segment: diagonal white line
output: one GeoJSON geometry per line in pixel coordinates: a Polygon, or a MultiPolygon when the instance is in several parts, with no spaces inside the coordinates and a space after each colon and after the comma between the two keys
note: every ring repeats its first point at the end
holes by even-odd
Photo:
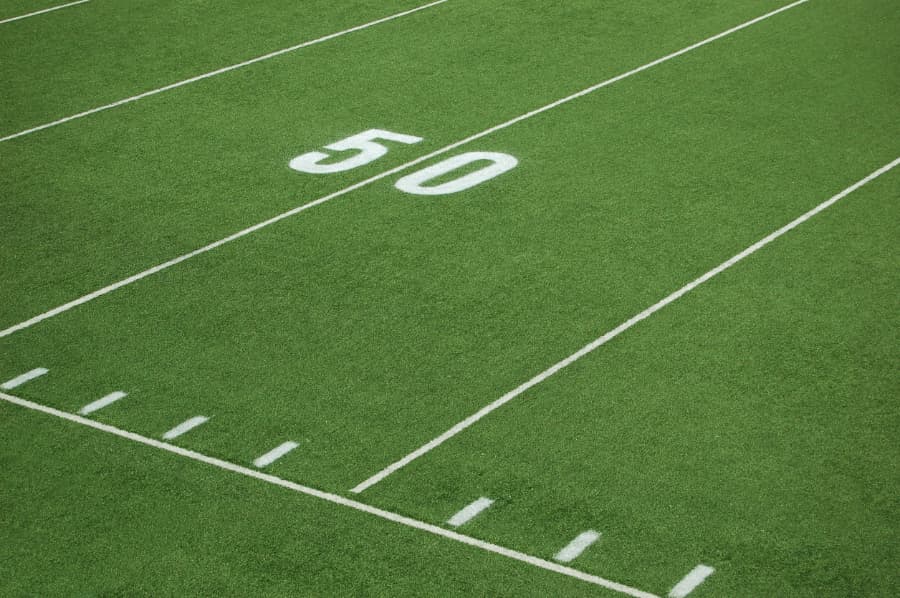
{"type": "Polygon", "coordinates": [[[219,240],[102,288],[0,331],[0,339],[126,286],[229,243],[314,207],[367,186],[375,182],[504,129],[639,73],[746,28],[794,7],[804,4],[810,0],[798,1],[751,20],[675,52],[532,111],[449,145],[416,159],[278,215],[219,240]]]}
{"type": "Polygon", "coordinates": [[[0,389],[9,390],[16,388],[32,380],[48,373],[47,368],[35,368],[12,379],[7,381],[0,385],[0,389]]]}
{"type": "Polygon", "coordinates": [[[447,520],[447,524],[454,527],[458,527],[463,525],[478,515],[483,511],[491,506],[494,502],[493,500],[485,497],[481,497],[468,505],[455,514],[447,520]]]}
{"type": "Polygon", "coordinates": [[[137,443],[155,448],[228,471],[278,486],[292,491],[356,510],[402,525],[461,543],[528,564],[545,570],[557,573],[637,598],[660,598],[653,594],[511,549],[487,542],[341,496],[305,486],[268,474],[131,432],[4,393],[0,392],[0,400],[111,434],[137,443]]]}
{"type": "Polygon", "coordinates": [[[715,572],[715,568],[701,564],[696,567],[672,589],[668,595],[668,598],[685,598],[708,577],[715,572]]]}
{"type": "Polygon", "coordinates": [[[581,533],[555,555],[554,559],[561,562],[570,562],[578,557],[590,546],[600,539],[601,534],[593,530],[588,530],[581,533]]]}
{"type": "Polygon", "coordinates": [[[171,440],[177,438],[210,420],[205,416],[195,416],[181,423],[163,434],[162,438],[165,440],[171,440]]]}
{"type": "Polygon", "coordinates": [[[66,117],[5,136],[0,138],[0,142],[4,142],[104,111],[147,98],[168,91],[235,70],[313,45],[368,28],[424,10],[445,3],[449,0],[438,0],[433,2],[360,25],[257,57],[164,86],[66,117]]]}
{"type": "Polygon", "coordinates": [[[85,3],[91,0],[77,0],[77,1],[55,6],[29,13],[5,19],[0,21],[0,24],[3,24],[39,15],[65,8],[85,3]]]}
{"type": "Polygon", "coordinates": [[[457,435],[489,414],[598,348],[711,279],[831,206],[859,188],[891,170],[900,163],[899,158],[882,167],[747,248],[623,323],[494,401],[452,427],[442,434],[367,479],[352,489],[353,493],[360,493],[457,435]]]}
{"type": "Polygon", "coordinates": [[[296,449],[299,445],[298,443],[291,441],[287,441],[276,447],[253,461],[253,465],[259,468],[264,468],[270,465],[288,453],[296,449]]]}
{"type": "Polygon", "coordinates": [[[126,397],[127,393],[120,391],[115,391],[83,407],[79,410],[79,414],[83,415],[87,415],[104,408],[126,397]]]}

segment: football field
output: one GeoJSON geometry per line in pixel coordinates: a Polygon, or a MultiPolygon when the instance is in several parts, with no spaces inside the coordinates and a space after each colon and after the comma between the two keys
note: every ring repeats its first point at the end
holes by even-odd
{"type": "Polygon", "coordinates": [[[307,596],[886,597],[900,595],[900,6],[897,0],[376,0],[78,0],[0,0],[0,596],[307,596]]]}

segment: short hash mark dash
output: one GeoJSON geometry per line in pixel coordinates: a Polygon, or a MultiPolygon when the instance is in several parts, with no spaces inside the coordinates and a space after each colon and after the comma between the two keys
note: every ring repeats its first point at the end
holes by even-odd
{"type": "Polygon", "coordinates": [[[685,598],[708,577],[715,572],[715,568],[701,564],[696,567],[673,588],[668,595],[669,598],[685,598]]]}
{"type": "Polygon", "coordinates": [[[43,14],[54,11],[88,2],[90,0],[76,0],[76,1],[56,6],[9,18],[0,21],[0,24],[3,24],[27,18],[43,14]]]}
{"type": "Polygon", "coordinates": [[[78,413],[82,415],[87,415],[106,407],[115,402],[127,396],[127,393],[120,391],[115,391],[83,407],[78,413]]]}
{"type": "Polygon", "coordinates": [[[636,598],[660,598],[654,594],[557,563],[456,532],[445,528],[408,517],[341,496],[298,484],[270,474],[202,454],[188,449],[111,426],[100,422],[29,401],[0,391],[0,402],[12,404],[102,432],[187,459],[288,490],[300,494],[367,514],[372,516],[469,546],[541,569],[563,575],[636,598]]]}
{"type": "Polygon", "coordinates": [[[36,368],[29,371],[3,383],[0,387],[5,390],[10,390],[22,385],[38,377],[45,375],[49,371],[45,368],[36,368]]]}
{"type": "Polygon", "coordinates": [[[285,455],[299,446],[299,444],[293,441],[289,441],[282,444],[256,459],[253,463],[257,468],[262,468],[266,467],[285,455]]]}
{"type": "Polygon", "coordinates": [[[593,544],[600,538],[601,534],[591,529],[581,533],[566,546],[555,555],[554,559],[560,562],[570,562],[582,554],[587,548],[593,544]]]}
{"type": "Polygon", "coordinates": [[[481,497],[464,508],[451,517],[446,523],[454,527],[458,527],[466,523],[491,506],[494,502],[493,500],[485,497],[481,497]]]}
{"type": "Polygon", "coordinates": [[[210,418],[203,416],[195,416],[174,427],[163,435],[163,439],[168,440],[174,439],[199,426],[207,422],[210,418]]]}

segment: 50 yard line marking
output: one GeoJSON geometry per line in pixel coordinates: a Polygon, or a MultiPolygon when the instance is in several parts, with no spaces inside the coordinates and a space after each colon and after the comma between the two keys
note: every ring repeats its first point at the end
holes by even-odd
{"type": "Polygon", "coordinates": [[[357,190],[426,161],[445,154],[471,142],[480,139],[630,77],[752,26],[778,14],[804,4],[810,0],[799,0],[748,21],[619,75],[601,82],[500,124],[470,136],[406,163],[280,214],[221,239],[121,280],[0,331],[0,339],[88,302],[210,251],[314,207],[357,190]]]}
{"type": "Polygon", "coordinates": [[[726,270],[836,203],[854,191],[891,170],[900,164],[900,156],[820,204],[742,251],[621,324],[564,359],[553,365],[455,425],[442,434],[380,471],[350,490],[355,493],[359,493],[376,484],[413,461],[434,449],[474,424],[489,414],[598,348],[726,270]]]}
{"type": "Polygon", "coordinates": [[[602,587],[636,598],[659,598],[658,596],[641,590],[524,553],[474,538],[431,524],[382,509],[338,495],[305,486],[268,474],[171,444],[143,436],[105,424],[0,392],[0,400],[101,431],[144,445],[160,449],[196,461],[284,488],[302,494],[369,514],[402,525],[436,535],[540,568],[602,587]]]}
{"type": "MultiPolygon", "coordinates": [[[[449,0],[436,0],[436,1],[350,28],[254,58],[199,75],[107,104],[47,123],[26,129],[0,138],[0,142],[4,142],[59,125],[168,91],[241,68],[339,37],[415,13],[447,2],[449,0]]],[[[89,0],[80,0],[81,3],[89,0]]]]}
{"type": "Polygon", "coordinates": [[[76,1],[43,9],[26,14],[8,18],[6,19],[0,20],[0,24],[3,24],[28,18],[36,16],[54,11],[73,6],[82,4],[91,1],[89,0],[76,0],[76,1]]]}

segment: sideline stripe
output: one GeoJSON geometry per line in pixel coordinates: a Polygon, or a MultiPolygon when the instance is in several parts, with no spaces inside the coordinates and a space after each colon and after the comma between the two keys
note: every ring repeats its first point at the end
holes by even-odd
{"type": "Polygon", "coordinates": [[[292,216],[368,185],[499,131],[634,75],[739,31],[792,8],[804,4],[810,0],[798,1],[751,20],[649,63],[500,124],[382,173],[283,213],[219,240],[119,281],[0,331],[0,339],[121,288],[262,229],[292,216]]]}
{"type": "Polygon", "coordinates": [[[775,231],[714,268],[618,326],[499,398],[455,425],[442,434],[364,481],[352,489],[352,493],[360,493],[458,434],[515,398],[608,342],[627,330],[749,256],[791,230],[828,208],[854,191],[889,171],[900,164],[900,157],[887,164],[830,198],[791,222],[775,231]]]}
{"type": "Polygon", "coordinates": [[[471,537],[434,525],[388,511],[338,495],[305,486],[268,474],[167,443],[130,432],[105,424],[0,392],[0,400],[85,426],[141,444],[163,450],[196,461],[284,488],[292,491],[356,510],[402,525],[465,544],[546,570],[564,575],[637,598],[660,598],[653,594],[517,551],[471,537]]]}
{"type": "Polygon", "coordinates": [[[458,527],[466,523],[491,506],[494,502],[493,500],[485,497],[481,497],[465,507],[450,518],[446,523],[454,527],[458,527]]]}
{"type": "Polygon", "coordinates": [[[261,468],[267,467],[279,459],[299,446],[299,444],[293,441],[289,441],[283,443],[277,447],[266,453],[253,461],[254,466],[261,468]]]}
{"type": "Polygon", "coordinates": [[[38,377],[45,375],[49,371],[45,368],[35,368],[14,378],[3,383],[0,387],[5,390],[10,390],[22,385],[38,377]]]}
{"type": "Polygon", "coordinates": [[[600,538],[601,534],[591,529],[580,534],[556,554],[554,559],[561,562],[570,562],[582,554],[587,548],[593,544],[600,538]]]}
{"type": "Polygon", "coordinates": [[[210,418],[203,416],[198,416],[191,418],[180,424],[163,434],[162,439],[169,440],[176,438],[201,425],[207,422],[210,418]]]}
{"type": "Polygon", "coordinates": [[[79,410],[79,414],[83,415],[87,415],[104,408],[121,399],[127,396],[127,393],[120,391],[115,391],[85,406],[79,410]]]}
{"type": "Polygon", "coordinates": [[[1,20],[0,19],[0,24],[3,24],[27,18],[73,6],[85,3],[91,0],[79,0],[72,2],[48,8],[22,15],[1,20]]]}
{"type": "Polygon", "coordinates": [[[111,103],[94,108],[66,117],[5,136],[0,138],[0,142],[4,142],[88,116],[96,113],[114,108],[187,85],[257,63],[310,46],[412,14],[447,2],[449,0],[438,0],[421,6],[360,25],[313,40],[302,43],[196,76],[111,103]]]}
{"type": "Polygon", "coordinates": [[[696,567],[672,589],[668,595],[668,598],[685,598],[708,577],[714,573],[715,569],[706,565],[701,564],[696,567]]]}

